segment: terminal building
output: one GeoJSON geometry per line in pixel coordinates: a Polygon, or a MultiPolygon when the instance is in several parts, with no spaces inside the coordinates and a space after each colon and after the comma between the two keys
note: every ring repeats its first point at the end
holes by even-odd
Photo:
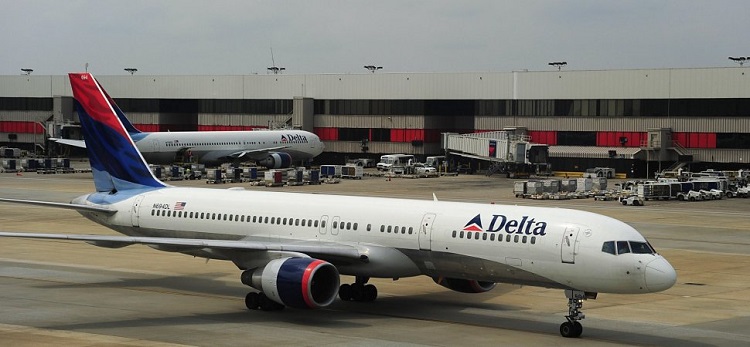
{"type": "MultiPolygon", "coordinates": [[[[555,171],[583,171],[588,167],[603,166],[637,177],[652,177],[654,171],[686,165],[695,171],[707,168],[726,169],[746,169],[750,160],[750,70],[742,67],[717,68],[578,71],[533,71],[446,73],[397,73],[201,76],[126,75],[95,76],[141,131],[246,130],[287,126],[315,132],[325,143],[327,149],[314,163],[342,163],[345,158],[378,157],[382,154],[403,153],[420,157],[445,154],[441,143],[442,133],[466,133],[495,131],[507,129],[530,136],[531,142],[549,145],[549,161],[555,171]]],[[[50,136],[72,138],[80,137],[68,76],[0,75],[0,146],[15,147],[52,155],[66,151],[45,140],[50,136]]]]}

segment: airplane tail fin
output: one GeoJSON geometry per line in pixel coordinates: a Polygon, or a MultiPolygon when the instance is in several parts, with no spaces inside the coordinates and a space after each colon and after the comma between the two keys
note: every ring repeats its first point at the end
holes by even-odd
{"type": "Polygon", "coordinates": [[[118,113],[122,113],[90,73],[70,73],[69,77],[78,112],[97,191],[102,192],[109,192],[133,189],[151,189],[167,186],[153,175],[129,134],[118,113]]]}
{"type": "Polygon", "coordinates": [[[137,134],[142,132],[136,129],[132,123],[128,120],[124,113],[115,102],[101,86],[97,80],[97,85],[99,85],[100,89],[104,94],[115,112],[128,133],[132,135],[133,134],[137,134]]]}

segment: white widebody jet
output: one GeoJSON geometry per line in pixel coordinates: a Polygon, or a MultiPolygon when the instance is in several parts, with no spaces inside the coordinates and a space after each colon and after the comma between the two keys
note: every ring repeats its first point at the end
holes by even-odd
{"type": "Polygon", "coordinates": [[[1,201],[74,209],[85,217],[125,235],[115,236],[0,232],[3,237],[79,240],[103,247],[121,247],[133,244],[144,244],[160,250],[231,261],[241,270],[241,282],[257,290],[246,295],[245,302],[248,309],[313,308],[328,306],[338,296],[341,300],[371,301],[377,298],[377,289],[367,281],[371,278],[397,278],[423,275],[431,277],[438,284],[459,292],[472,293],[490,291],[498,282],[561,289],[567,296],[569,312],[559,331],[565,337],[580,337],[583,300],[596,298],[598,293],[651,293],[669,289],[676,282],[676,272],[666,259],[657,253],[639,232],[623,222],[593,213],[566,209],[367,197],[171,187],[154,178],[116,114],[110,101],[89,73],[71,73],[70,80],[81,109],[82,126],[93,171],[96,192],[75,198],[70,204],[8,199],[1,201]],[[340,274],[356,276],[353,284],[340,284],[340,274]]]}
{"type": "MultiPolygon", "coordinates": [[[[180,161],[189,161],[209,165],[216,165],[227,162],[235,162],[254,161],[259,165],[269,168],[286,168],[295,163],[308,161],[323,152],[324,146],[318,136],[311,132],[300,130],[265,130],[243,131],[199,131],[177,132],[141,132],[131,124],[123,112],[101,86],[96,82],[99,87],[146,161],[151,164],[170,164],[180,161]]],[[[87,143],[82,140],[51,138],[49,139],[61,144],[85,148],[87,143]]]]}

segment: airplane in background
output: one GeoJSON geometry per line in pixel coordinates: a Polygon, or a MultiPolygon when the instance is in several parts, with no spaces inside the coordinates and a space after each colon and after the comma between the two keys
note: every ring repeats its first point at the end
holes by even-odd
{"type": "Polygon", "coordinates": [[[117,248],[141,243],[159,250],[233,262],[241,271],[241,282],[257,290],[246,294],[245,305],[252,310],[276,310],[284,307],[315,308],[328,306],[338,297],[343,300],[372,301],[377,298],[377,288],[368,282],[370,278],[398,278],[423,275],[431,277],[437,284],[458,292],[475,293],[490,291],[499,283],[555,288],[565,291],[569,310],[559,330],[563,337],[580,337],[583,300],[596,298],[598,293],[651,293],[666,290],[676,282],[676,272],[666,259],[657,253],[638,231],[621,221],[593,213],[568,209],[422,200],[256,191],[237,189],[186,188],[169,186],[155,178],[135,146],[109,99],[89,73],[70,73],[69,77],[75,97],[79,102],[79,113],[90,159],[96,192],[74,198],[70,204],[5,198],[0,201],[76,210],[86,218],[123,234],[118,236],[1,232],[0,237],[13,237],[81,241],[102,247],[117,248]],[[354,275],[354,283],[341,284],[340,275],[354,275]]]}
{"type": "MultiPolygon", "coordinates": [[[[324,146],[318,136],[310,132],[297,130],[216,131],[162,132],[142,132],[136,129],[98,81],[94,80],[97,86],[105,96],[125,128],[148,163],[166,165],[182,161],[194,162],[209,165],[216,165],[227,162],[244,161],[255,161],[258,165],[270,168],[286,168],[297,162],[307,161],[322,153],[324,146]]],[[[61,144],[82,148],[87,147],[84,140],[49,138],[51,140],[61,144]]]]}

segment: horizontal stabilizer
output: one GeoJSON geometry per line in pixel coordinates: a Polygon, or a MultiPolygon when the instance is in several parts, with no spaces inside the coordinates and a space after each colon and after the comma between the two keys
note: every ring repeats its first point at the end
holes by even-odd
{"type": "Polygon", "coordinates": [[[96,206],[82,205],[69,203],[65,203],[42,201],[30,200],[16,199],[0,198],[0,202],[23,204],[40,206],[45,207],[68,209],[79,211],[83,211],[96,212],[108,214],[113,214],[117,212],[116,210],[103,207],[96,206]]]}

